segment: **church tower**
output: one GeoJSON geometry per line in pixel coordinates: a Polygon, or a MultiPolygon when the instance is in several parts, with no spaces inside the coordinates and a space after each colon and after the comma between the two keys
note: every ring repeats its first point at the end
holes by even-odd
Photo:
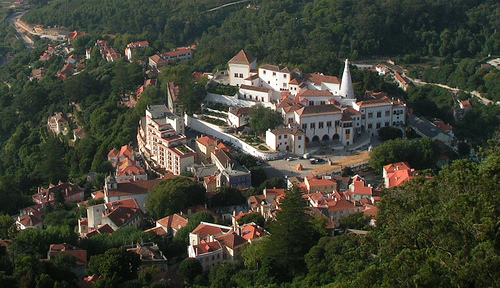
{"type": "Polygon", "coordinates": [[[343,97],[347,98],[348,99],[354,99],[354,91],[351,77],[349,67],[349,62],[347,58],[345,61],[345,67],[343,73],[341,85],[339,94],[343,97]]]}

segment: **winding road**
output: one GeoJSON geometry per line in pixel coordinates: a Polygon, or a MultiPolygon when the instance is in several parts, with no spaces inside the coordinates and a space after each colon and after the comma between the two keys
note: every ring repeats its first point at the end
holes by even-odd
{"type": "Polygon", "coordinates": [[[7,20],[10,25],[13,25],[17,32],[19,38],[21,38],[25,44],[25,45],[28,49],[33,50],[34,48],[34,44],[33,40],[26,35],[26,31],[28,31],[28,29],[20,24],[18,21],[27,11],[23,11],[25,12],[17,12],[11,15],[7,20]]]}

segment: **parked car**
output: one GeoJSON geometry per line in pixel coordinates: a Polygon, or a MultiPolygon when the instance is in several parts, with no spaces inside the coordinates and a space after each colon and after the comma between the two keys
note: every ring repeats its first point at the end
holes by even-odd
{"type": "Polygon", "coordinates": [[[291,157],[287,157],[286,160],[287,161],[291,161],[295,159],[291,157]]]}

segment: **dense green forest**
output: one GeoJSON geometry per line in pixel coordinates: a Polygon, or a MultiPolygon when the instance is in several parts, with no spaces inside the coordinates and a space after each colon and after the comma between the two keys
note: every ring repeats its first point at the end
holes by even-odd
{"type": "Polygon", "coordinates": [[[240,49],[244,48],[253,55],[267,62],[307,67],[330,74],[337,74],[341,67],[335,64],[336,57],[349,57],[354,59],[360,56],[381,55],[393,56],[411,54],[423,56],[443,56],[463,57],[498,53],[500,46],[498,34],[500,27],[500,3],[492,0],[460,1],[382,0],[324,0],[310,1],[272,0],[252,1],[252,8],[242,9],[246,3],[226,7],[215,12],[203,13],[207,9],[228,1],[119,1],[115,0],[93,1],[52,1],[47,5],[42,1],[24,17],[27,22],[46,25],[62,25],[71,29],[82,29],[91,32],[140,34],[152,43],[158,40],[177,45],[199,44],[197,66],[210,70],[231,58],[240,49]]]}

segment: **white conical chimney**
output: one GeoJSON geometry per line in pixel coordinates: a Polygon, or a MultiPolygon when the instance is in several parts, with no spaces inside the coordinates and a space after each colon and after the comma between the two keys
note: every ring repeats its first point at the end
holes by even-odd
{"type": "Polygon", "coordinates": [[[342,78],[342,80],[340,88],[340,95],[343,97],[350,99],[354,99],[354,91],[351,77],[349,67],[349,62],[347,58],[345,61],[345,66],[342,78]]]}

